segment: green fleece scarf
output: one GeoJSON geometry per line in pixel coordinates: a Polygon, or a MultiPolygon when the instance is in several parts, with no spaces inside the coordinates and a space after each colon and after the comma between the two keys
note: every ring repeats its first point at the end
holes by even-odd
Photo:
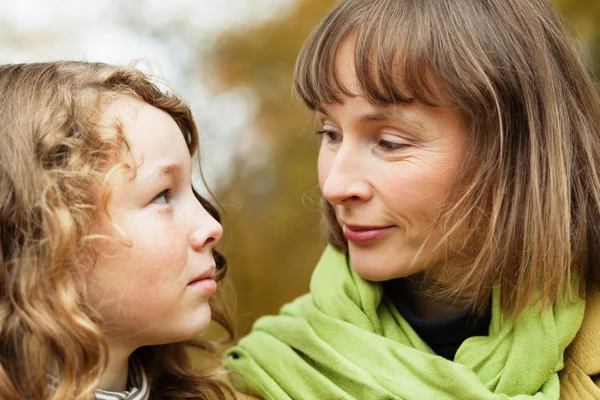
{"type": "Polygon", "coordinates": [[[252,332],[226,353],[224,363],[226,368],[232,371],[234,384],[239,390],[268,399],[472,399],[478,400],[519,398],[559,399],[558,371],[563,367],[563,352],[574,337],[583,320],[584,300],[556,306],[541,315],[537,307],[526,310],[513,322],[500,313],[497,296],[493,296],[489,336],[477,336],[466,339],[458,350],[453,362],[436,355],[401,316],[389,299],[384,296],[381,285],[361,279],[348,264],[345,256],[330,247],[324,253],[312,277],[310,293],[283,307],[280,315],[260,318],[255,324],[252,332]]]}

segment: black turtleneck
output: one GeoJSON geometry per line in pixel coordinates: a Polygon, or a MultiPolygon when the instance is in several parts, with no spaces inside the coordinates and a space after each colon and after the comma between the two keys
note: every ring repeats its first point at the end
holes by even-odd
{"type": "Polygon", "coordinates": [[[417,316],[413,313],[403,295],[398,290],[400,285],[386,285],[384,283],[384,290],[386,294],[393,302],[399,312],[415,331],[431,348],[436,354],[450,360],[453,360],[458,349],[463,342],[468,338],[474,336],[487,336],[491,319],[491,311],[489,306],[483,315],[478,315],[474,313],[472,307],[467,308],[451,318],[433,319],[424,319],[417,316]]]}

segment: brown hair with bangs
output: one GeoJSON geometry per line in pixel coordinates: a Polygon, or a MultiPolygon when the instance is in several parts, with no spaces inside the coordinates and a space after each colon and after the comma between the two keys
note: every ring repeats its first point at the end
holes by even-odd
{"type": "MultiPolygon", "coordinates": [[[[93,223],[105,213],[116,180],[106,176],[124,177],[132,168],[129,146],[119,123],[107,124],[103,108],[117,97],[129,96],[168,113],[178,125],[192,156],[198,151],[198,133],[190,109],[179,97],[162,91],[138,69],[97,63],[71,62],[0,65],[0,398],[6,400],[35,399],[90,399],[107,364],[108,352],[106,340],[99,326],[102,322],[97,311],[87,298],[85,274],[93,263],[92,237],[93,223]],[[55,365],[60,374],[58,386],[51,390],[48,386],[48,368],[55,365]]],[[[197,339],[180,343],[141,347],[130,356],[145,368],[152,399],[224,399],[233,394],[227,386],[211,376],[213,371],[193,371],[186,346],[196,347],[210,354],[217,348],[210,342],[197,339]]],[[[220,289],[210,300],[212,318],[233,337],[232,320],[226,306],[222,287],[226,269],[226,259],[213,249],[220,289]]],[[[213,217],[219,220],[218,211],[195,191],[197,198],[213,217]]]]}
{"type": "MultiPolygon", "coordinates": [[[[591,286],[600,285],[600,118],[600,103],[593,81],[563,23],[548,0],[427,0],[343,0],[334,6],[306,41],[297,61],[294,85],[297,94],[310,109],[340,101],[340,96],[363,96],[373,104],[382,105],[418,101],[431,106],[450,105],[458,108],[467,120],[468,155],[454,187],[460,188],[450,195],[439,221],[450,221],[442,241],[460,233],[464,251],[472,261],[458,271],[447,268],[448,281],[444,283],[444,295],[471,294],[472,303],[481,310],[488,304],[491,288],[499,287],[502,310],[515,317],[535,299],[547,306],[570,296],[574,281],[578,281],[581,296],[591,286]],[[351,37],[355,42],[355,67],[359,93],[352,93],[340,83],[335,70],[336,56],[341,43],[351,37]],[[458,226],[470,226],[466,234],[458,226]],[[469,163],[468,179],[465,172],[469,163]]],[[[332,206],[324,201],[329,230],[329,242],[339,249],[347,251],[347,244],[336,221],[332,206]]]]}

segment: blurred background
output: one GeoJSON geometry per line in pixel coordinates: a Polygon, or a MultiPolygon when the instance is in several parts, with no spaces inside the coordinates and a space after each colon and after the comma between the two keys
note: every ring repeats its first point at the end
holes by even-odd
{"type": "MultiPolygon", "coordinates": [[[[276,313],[282,305],[308,290],[308,282],[325,242],[320,230],[319,197],[316,173],[316,158],[318,143],[313,133],[316,127],[310,115],[292,96],[291,83],[295,59],[304,39],[334,1],[330,0],[164,0],[93,1],[85,0],[18,1],[0,0],[0,63],[73,59],[125,64],[137,60],[137,67],[166,79],[192,107],[201,133],[202,169],[209,187],[222,207],[226,235],[220,246],[229,259],[231,276],[236,293],[236,313],[240,334],[247,332],[255,319],[262,315],[276,313]]],[[[554,0],[578,38],[591,70],[600,77],[600,0],[554,0]]],[[[196,173],[197,186],[204,186],[196,173]]]]}

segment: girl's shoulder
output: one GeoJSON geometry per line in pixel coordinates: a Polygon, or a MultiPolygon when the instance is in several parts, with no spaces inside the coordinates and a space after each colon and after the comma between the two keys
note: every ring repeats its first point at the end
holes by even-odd
{"type": "Polygon", "coordinates": [[[596,399],[600,397],[600,290],[589,294],[586,300],[586,309],[583,323],[575,339],[568,348],[565,354],[564,367],[560,374],[561,388],[561,399],[596,399]]]}

